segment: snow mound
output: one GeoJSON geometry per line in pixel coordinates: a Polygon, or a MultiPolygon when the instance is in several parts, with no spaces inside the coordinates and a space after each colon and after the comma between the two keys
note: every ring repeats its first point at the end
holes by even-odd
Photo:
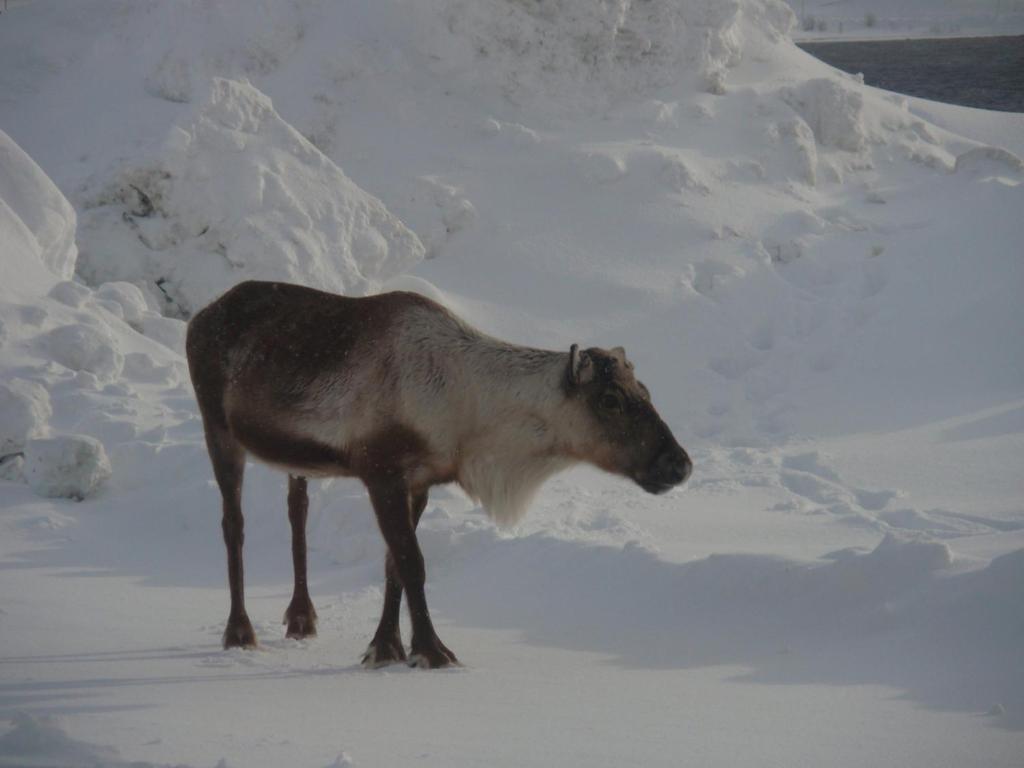
{"type": "Polygon", "coordinates": [[[0,382],[0,457],[23,450],[26,440],[45,435],[47,431],[47,424],[52,412],[49,396],[45,388],[38,383],[21,379],[13,379],[5,382],[0,382]]]}
{"type": "Polygon", "coordinates": [[[973,148],[957,156],[954,168],[956,172],[979,172],[991,171],[997,173],[1019,175],[1024,174],[1024,160],[1011,152],[1002,148],[985,146],[973,148]]]}
{"type": "Polygon", "coordinates": [[[353,295],[372,293],[382,281],[409,269],[425,255],[422,243],[381,202],[358,187],[340,169],[277,114],[270,99],[250,84],[215,77],[204,100],[174,126],[156,158],[131,164],[87,200],[80,233],[82,248],[79,271],[92,284],[113,281],[146,282],[164,299],[166,313],[187,316],[236,283],[252,278],[285,280],[353,295]]]}
{"type": "Polygon", "coordinates": [[[83,435],[64,435],[59,437],[29,440],[26,444],[23,470],[25,478],[34,492],[43,497],[54,498],[69,498],[81,500],[93,494],[111,475],[111,465],[103,446],[97,439],[83,435]]]}
{"type": "Polygon", "coordinates": [[[106,327],[98,323],[92,324],[67,324],[53,329],[42,337],[43,348],[50,359],[74,371],[87,371],[102,379],[113,380],[119,376],[124,366],[124,356],[119,349],[115,338],[106,327]]]}
{"type": "MultiPolygon", "coordinates": [[[[119,759],[118,750],[112,747],[94,744],[73,738],[62,728],[59,720],[53,717],[41,716],[20,712],[11,717],[12,729],[0,738],[0,766],[32,766],[36,768],[162,768],[156,764],[136,761],[126,762],[119,759]]],[[[182,764],[175,768],[188,768],[182,764]]]]}
{"type": "Polygon", "coordinates": [[[59,764],[66,767],[105,765],[116,758],[116,751],[107,747],[100,747],[73,739],[60,726],[54,718],[38,717],[25,713],[17,713],[10,719],[14,728],[0,739],[0,765],[9,764],[6,759],[14,757],[31,760],[31,764],[45,766],[59,764]]]}
{"type": "Polygon", "coordinates": [[[887,533],[881,542],[869,555],[864,558],[865,575],[869,572],[892,583],[899,581],[911,581],[913,576],[949,567],[953,561],[952,551],[945,543],[930,540],[924,537],[917,537],[887,533]]]}
{"type": "Polygon", "coordinates": [[[0,130],[0,231],[3,235],[3,257],[0,261],[0,285],[3,289],[34,293],[41,292],[58,279],[71,277],[77,254],[75,243],[76,214],[64,196],[33,160],[4,132],[0,130]]]}

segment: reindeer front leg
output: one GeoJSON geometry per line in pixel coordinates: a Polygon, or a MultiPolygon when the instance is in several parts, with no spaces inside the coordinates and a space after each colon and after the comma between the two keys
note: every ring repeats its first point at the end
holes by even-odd
{"type": "Polygon", "coordinates": [[[457,658],[438,638],[430,618],[424,592],[425,576],[424,561],[415,534],[415,528],[426,502],[426,494],[412,502],[409,492],[401,480],[389,479],[366,484],[380,529],[388,547],[388,582],[386,586],[384,610],[379,628],[364,663],[372,650],[381,649],[396,642],[401,650],[401,643],[398,634],[398,610],[403,587],[406,594],[412,626],[411,651],[409,661],[412,666],[434,668],[458,664],[457,658]]]}
{"type": "MultiPolygon", "coordinates": [[[[399,624],[402,584],[392,555],[388,551],[385,564],[385,592],[382,614],[377,630],[362,659],[363,665],[369,668],[377,668],[401,661],[406,661],[406,655],[402,645],[399,624]]],[[[424,491],[412,495],[411,502],[412,525],[415,530],[426,506],[429,494],[424,491]]]]}

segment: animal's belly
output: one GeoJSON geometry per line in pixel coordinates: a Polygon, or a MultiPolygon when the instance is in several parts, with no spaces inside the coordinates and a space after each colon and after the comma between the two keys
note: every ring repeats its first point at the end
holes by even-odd
{"type": "Polygon", "coordinates": [[[312,438],[290,433],[285,426],[273,423],[259,423],[248,419],[229,417],[229,425],[234,436],[253,456],[264,462],[278,466],[292,473],[310,476],[332,476],[352,474],[348,455],[345,451],[312,438]]]}

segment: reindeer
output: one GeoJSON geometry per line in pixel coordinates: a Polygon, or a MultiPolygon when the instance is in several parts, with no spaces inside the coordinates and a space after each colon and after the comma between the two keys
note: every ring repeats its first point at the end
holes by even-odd
{"type": "Polygon", "coordinates": [[[500,523],[509,524],[521,518],[540,485],[553,474],[581,461],[630,479],[655,495],[684,482],[691,472],[691,460],[656,412],[646,387],[636,379],[622,348],[550,351],[513,345],[478,332],[439,304],[415,293],[394,292],[363,298],[347,298],[292,284],[249,281],[236,286],[195,315],[187,327],[187,355],[213,470],[223,501],[222,529],[227,552],[231,607],[223,639],[224,647],[256,647],[256,637],[244,606],[242,484],[247,454],[289,473],[288,504],[294,568],[294,592],[284,618],[288,638],[315,636],[317,615],[308,592],[306,566],[307,477],[355,476],[364,483],[387,547],[384,602],[380,623],[362,661],[368,668],[407,660],[399,632],[400,603],[404,589],[412,624],[410,665],[432,668],[458,664],[456,656],[437,638],[424,594],[425,568],[415,531],[433,485],[456,482],[500,523]]]}

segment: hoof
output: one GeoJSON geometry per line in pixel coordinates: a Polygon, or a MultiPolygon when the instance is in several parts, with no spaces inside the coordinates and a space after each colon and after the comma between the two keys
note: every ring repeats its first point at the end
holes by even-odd
{"type": "Polygon", "coordinates": [[[436,636],[430,643],[419,644],[414,641],[408,664],[412,667],[430,669],[441,668],[461,665],[454,653],[447,648],[436,636]]]}
{"type": "Polygon", "coordinates": [[[397,635],[387,641],[375,640],[371,642],[362,658],[362,665],[368,669],[375,669],[392,664],[406,661],[406,655],[400,639],[397,635]]]}
{"type": "Polygon", "coordinates": [[[317,636],[316,615],[298,615],[292,617],[287,620],[286,638],[301,639],[317,636]]]}
{"type": "Polygon", "coordinates": [[[302,639],[317,636],[317,614],[311,602],[306,601],[297,605],[294,600],[286,611],[283,623],[287,624],[286,638],[302,639]]]}
{"type": "Polygon", "coordinates": [[[222,640],[223,648],[226,649],[237,647],[251,649],[258,646],[255,634],[248,616],[244,615],[238,618],[229,620],[225,629],[222,640]]]}

